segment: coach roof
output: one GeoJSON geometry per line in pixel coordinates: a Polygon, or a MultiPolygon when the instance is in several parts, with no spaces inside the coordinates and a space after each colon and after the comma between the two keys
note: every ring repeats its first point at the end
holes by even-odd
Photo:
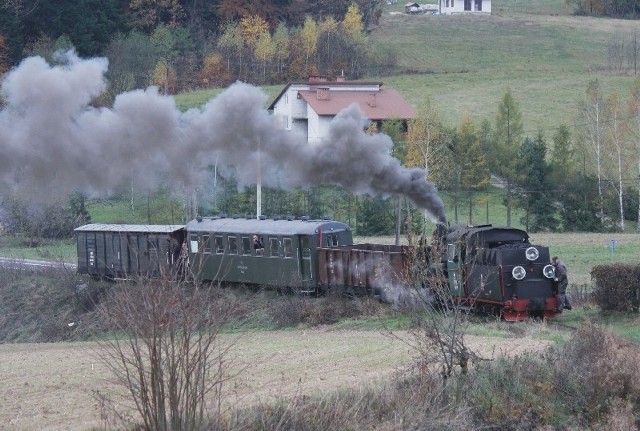
{"type": "Polygon", "coordinates": [[[251,219],[217,218],[199,218],[189,222],[186,226],[187,231],[191,232],[232,233],[246,234],[287,235],[304,234],[311,235],[320,232],[326,233],[350,230],[349,226],[341,222],[329,220],[295,220],[251,219]]]}
{"type": "Polygon", "coordinates": [[[184,228],[182,225],[148,225],[126,224],[105,224],[95,223],[81,226],[74,229],[75,232],[110,232],[133,233],[171,233],[184,228]]]}

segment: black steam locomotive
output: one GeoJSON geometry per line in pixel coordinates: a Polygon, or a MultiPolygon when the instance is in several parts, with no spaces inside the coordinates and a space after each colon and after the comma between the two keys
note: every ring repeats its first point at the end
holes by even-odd
{"type": "Polygon", "coordinates": [[[353,244],[351,227],[339,221],[298,219],[249,219],[210,217],[199,217],[184,225],[128,225],[90,224],[76,228],[79,273],[115,279],[135,276],[156,277],[172,273],[186,254],[190,277],[205,281],[296,288],[306,292],[316,292],[332,288],[339,288],[362,294],[378,294],[388,289],[410,289],[419,284],[428,290],[434,280],[447,286],[449,295],[461,301],[471,302],[478,308],[497,313],[507,320],[523,320],[533,316],[549,318],[556,315],[556,298],[554,294],[554,270],[547,247],[530,245],[527,233],[518,229],[489,226],[437,228],[430,247],[417,247],[376,244],[353,244]],[[430,273],[427,283],[416,281],[416,272],[430,273]],[[185,249],[181,258],[180,247],[185,249]]]}

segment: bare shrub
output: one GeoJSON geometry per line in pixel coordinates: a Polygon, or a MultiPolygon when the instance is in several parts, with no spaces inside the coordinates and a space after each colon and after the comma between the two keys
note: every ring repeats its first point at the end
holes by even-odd
{"type": "Polygon", "coordinates": [[[553,385],[554,366],[550,366],[541,357],[534,354],[527,354],[512,358],[500,357],[493,361],[480,364],[475,370],[470,386],[469,397],[469,403],[473,405],[477,421],[493,428],[503,430],[510,430],[535,429],[541,425],[553,423],[554,417],[558,416],[556,407],[557,402],[555,389],[553,385]]]}
{"type": "Polygon", "coordinates": [[[220,301],[211,289],[201,289],[196,285],[175,282],[168,277],[155,280],[140,280],[134,285],[119,284],[115,286],[109,301],[105,301],[100,311],[116,337],[100,343],[99,354],[114,375],[116,382],[125,393],[101,394],[102,404],[107,400],[111,402],[113,414],[125,423],[128,419],[117,406],[119,401],[133,403],[144,430],[191,430],[202,429],[206,421],[220,416],[223,386],[230,364],[228,355],[232,342],[222,342],[220,335],[221,329],[233,313],[233,306],[227,301],[220,301]]]}
{"type": "MultiPolygon", "coordinates": [[[[477,362],[483,359],[469,348],[465,340],[465,334],[470,323],[469,316],[475,306],[473,297],[463,298],[454,296],[450,290],[448,282],[440,267],[422,267],[419,271],[414,270],[411,276],[413,285],[418,293],[413,297],[421,302],[419,307],[414,304],[413,324],[410,330],[411,336],[410,347],[414,353],[414,361],[416,368],[422,373],[433,372],[436,368],[445,381],[449,378],[459,373],[463,375],[467,374],[471,361],[477,362]]],[[[435,248],[431,250],[430,262],[438,262],[440,258],[440,251],[435,248]]]]}
{"type": "Polygon", "coordinates": [[[618,338],[596,325],[588,325],[579,329],[568,343],[558,354],[556,366],[555,386],[571,396],[568,397],[575,412],[584,415],[590,423],[596,422],[609,412],[612,400],[617,398],[630,401],[636,406],[640,405],[640,364],[638,360],[640,349],[637,345],[618,338]]]}
{"type": "Polygon", "coordinates": [[[640,265],[616,263],[615,264],[599,265],[594,266],[591,271],[591,276],[594,281],[594,299],[597,305],[604,311],[638,311],[640,308],[640,265]]]}
{"type": "Polygon", "coordinates": [[[617,398],[610,401],[610,407],[609,411],[594,427],[594,429],[601,429],[609,431],[636,431],[640,429],[640,412],[637,412],[635,407],[632,401],[617,398]]]}

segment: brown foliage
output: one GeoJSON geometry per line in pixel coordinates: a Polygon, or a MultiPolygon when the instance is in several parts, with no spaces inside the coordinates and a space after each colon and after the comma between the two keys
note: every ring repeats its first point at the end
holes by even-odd
{"type": "Polygon", "coordinates": [[[200,81],[204,87],[222,87],[232,79],[232,77],[227,68],[221,55],[213,53],[205,57],[203,66],[200,75],[200,81]]]}

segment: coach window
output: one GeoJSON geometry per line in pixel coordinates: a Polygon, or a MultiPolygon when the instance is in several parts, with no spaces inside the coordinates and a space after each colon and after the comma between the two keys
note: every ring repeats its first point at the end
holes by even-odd
{"type": "Polygon", "coordinates": [[[284,238],[283,241],[284,257],[287,258],[292,258],[293,256],[293,251],[292,242],[291,238],[284,238]]]}
{"type": "Polygon", "coordinates": [[[251,255],[251,242],[249,237],[242,237],[242,254],[245,255],[251,255]]]}
{"type": "Polygon", "coordinates": [[[456,262],[458,261],[457,252],[457,248],[455,244],[448,244],[447,247],[447,260],[450,262],[456,262]]]}
{"type": "Polygon", "coordinates": [[[309,258],[311,254],[310,247],[310,238],[307,236],[303,236],[302,238],[301,236],[301,241],[302,257],[305,258],[309,258]]]}
{"type": "Polygon", "coordinates": [[[269,241],[269,252],[271,257],[279,257],[279,242],[277,238],[270,238],[269,241]]]}
{"type": "Polygon", "coordinates": [[[215,243],[216,253],[219,254],[223,254],[224,252],[223,237],[221,236],[216,236],[215,239],[215,243]]]}
{"type": "Polygon", "coordinates": [[[231,254],[238,254],[237,240],[236,236],[230,236],[232,235],[228,236],[229,252],[231,254]]]}
{"type": "Polygon", "coordinates": [[[206,254],[211,254],[211,248],[210,235],[203,235],[202,239],[203,245],[203,252],[206,254]]]}
{"type": "MultiPolygon", "coordinates": [[[[198,239],[199,239],[197,234],[191,234],[189,238],[190,244],[190,252],[193,253],[198,253],[198,239]]],[[[179,256],[176,256],[176,260],[178,257],[179,256]]]]}
{"type": "Polygon", "coordinates": [[[338,246],[338,238],[337,234],[331,234],[326,236],[327,240],[327,246],[332,247],[338,246]]]}

